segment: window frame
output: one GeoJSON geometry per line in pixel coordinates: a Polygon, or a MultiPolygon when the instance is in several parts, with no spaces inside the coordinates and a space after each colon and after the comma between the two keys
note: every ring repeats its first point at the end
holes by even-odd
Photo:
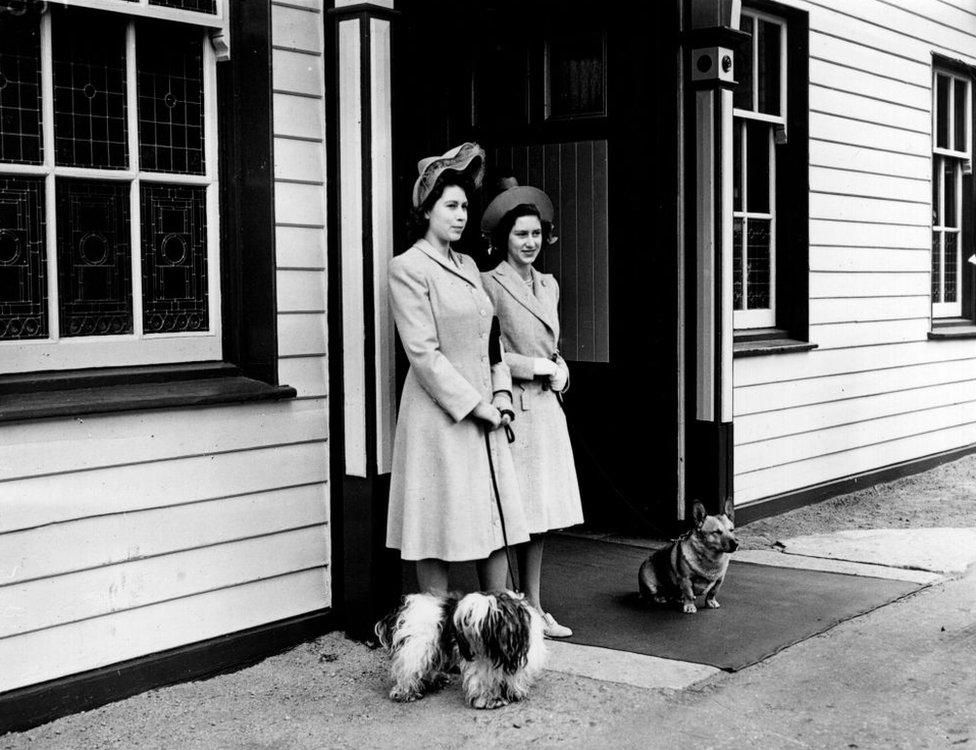
{"type": "Polygon", "coordinates": [[[742,14],[780,22],[784,34],[781,38],[780,117],[733,107],[733,124],[744,119],[769,123],[775,143],[774,187],[771,193],[771,204],[777,225],[791,227],[788,233],[776,232],[775,265],[771,271],[771,296],[775,301],[775,314],[766,317],[775,323],[768,327],[741,327],[737,318],[738,311],[733,311],[733,355],[737,358],[803,352],[817,348],[817,344],[809,341],[810,228],[809,135],[809,15],[807,11],[770,0],[750,0],[742,7],[742,14]]]}
{"type": "Polygon", "coordinates": [[[16,339],[0,341],[1,371],[8,374],[47,370],[69,370],[103,366],[107,361],[118,367],[221,360],[221,349],[219,165],[218,159],[216,54],[204,30],[199,33],[202,55],[204,114],[204,173],[200,175],[140,170],[139,109],[136,27],[143,16],[125,13],[124,38],[128,167],[124,169],[60,166],[56,164],[53,53],[53,15],[48,8],[39,17],[43,164],[0,163],[0,177],[44,178],[44,201],[48,336],[43,339],[16,339]],[[129,234],[132,334],[61,337],[60,317],[56,183],[60,177],[129,184],[129,234]],[[144,334],[143,328],[142,232],[141,187],[145,183],[204,187],[206,191],[206,216],[208,325],[205,331],[144,334]]]}
{"type": "Polygon", "coordinates": [[[217,65],[218,128],[221,138],[219,159],[219,207],[223,228],[220,239],[220,273],[223,356],[221,362],[198,362],[132,367],[107,367],[0,375],[0,423],[42,418],[61,418],[88,414],[286,399],[297,396],[294,387],[279,384],[278,367],[273,148],[273,106],[271,26],[272,6],[260,3],[238,3],[223,32],[235,39],[248,39],[217,65]]]}
{"type": "MultiPolygon", "coordinates": [[[[933,184],[930,194],[937,203],[932,206],[932,235],[939,234],[939,278],[938,288],[939,302],[935,298],[936,279],[932,279],[929,293],[933,326],[942,321],[972,317],[972,303],[967,304],[964,296],[969,286],[964,280],[967,273],[963,250],[967,243],[972,247],[972,230],[967,227],[965,212],[973,210],[963,199],[967,183],[965,176],[972,174],[973,130],[973,76],[961,71],[954,65],[936,58],[932,65],[932,174],[938,185],[933,184]],[[948,111],[944,113],[947,121],[947,144],[955,146],[955,121],[956,87],[960,83],[965,86],[965,150],[937,146],[940,109],[938,105],[938,84],[940,76],[947,78],[950,83],[947,99],[948,111]],[[955,265],[956,281],[956,300],[951,302],[944,301],[946,283],[945,245],[947,233],[957,233],[955,265]],[[955,186],[955,225],[945,225],[945,197],[946,179],[945,166],[952,163],[955,186]]],[[[934,246],[930,262],[930,272],[934,275],[934,246]]]]}
{"type": "Polygon", "coordinates": [[[776,185],[777,181],[776,150],[779,142],[785,142],[788,114],[788,22],[785,18],[744,6],[740,17],[752,17],[754,34],[750,38],[752,109],[733,108],[733,139],[739,136],[739,123],[745,123],[741,130],[740,151],[742,155],[740,172],[741,210],[733,210],[733,219],[741,219],[743,223],[741,254],[742,259],[741,276],[743,309],[733,309],[733,329],[740,330],[775,328],[777,319],[777,220],[776,185]],[[769,307],[749,309],[748,301],[748,223],[751,218],[770,222],[769,256],[769,307]],[[775,24],[779,29],[779,115],[759,112],[758,94],[759,90],[759,46],[755,32],[760,21],[775,24]],[[769,123],[768,158],[768,180],[769,211],[765,213],[747,211],[748,181],[748,122],[769,123]]]}
{"type": "Polygon", "coordinates": [[[121,13],[126,15],[175,21],[180,23],[215,28],[223,27],[227,20],[227,0],[215,0],[216,12],[211,13],[151,5],[148,0],[58,0],[62,4],[77,7],[121,13]]]}

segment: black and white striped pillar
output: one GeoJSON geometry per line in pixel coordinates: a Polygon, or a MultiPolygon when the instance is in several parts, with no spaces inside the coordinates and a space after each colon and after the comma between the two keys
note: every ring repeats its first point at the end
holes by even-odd
{"type": "Polygon", "coordinates": [[[733,494],[733,369],[732,238],[733,187],[732,118],[734,77],[733,48],[745,35],[738,31],[739,0],[692,0],[687,43],[689,54],[685,88],[694,99],[693,130],[688,133],[694,155],[694,212],[695,304],[693,418],[689,426],[688,475],[688,500],[701,500],[710,511],[718,511],[733,494]]]}

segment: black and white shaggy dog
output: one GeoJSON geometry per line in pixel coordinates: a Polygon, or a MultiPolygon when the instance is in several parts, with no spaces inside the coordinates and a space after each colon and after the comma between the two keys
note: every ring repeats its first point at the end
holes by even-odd
{"type": "Polygon", "coordinates": [[[459,668],[467,701],[473,708],[494,709],[524,698],[535,678],[541,673],[546,653],[541,616],[526,603],[521,595],[506,591],[495,593],[472,593],[463,597],[414,594],[406,596],[402,606],[375,625],[376,635],[392,657],[392,676],[395,682],[389,696],[396,701],[416,701],[446,681],[444,672],[456,664],[459,668]]]}

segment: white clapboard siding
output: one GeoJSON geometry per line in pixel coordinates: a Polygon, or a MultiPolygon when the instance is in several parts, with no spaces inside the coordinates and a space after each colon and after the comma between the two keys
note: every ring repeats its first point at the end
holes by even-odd
{"type": "Polygon", "coordinates": [[[874,272],[854,273],[817,271],[810,273],[810,299],[823,298],[856,297],[875,296],[881,297],[902,296],[914,296],[927,293],[929,289],[930,278],[928,273],[896,272],[874,272]]]}
{"type": "Polygon", "coordinates": [[[816,487],[840,477],[850,476],[936,454],[976,443],[976,423],[955,426],[949,425],[927,432],[795,463],[780,465],[736,477],[736,502],[744,504],[802,488],[816,487]]]}
{"type": "Polygon", "coordinates": [[[260,536],[31,581],[0,588],[0,639],[11,636],[133,609],[299,571],[327,567],[327,527],[317,526],[260,536]],[[59,607],[44,606],[50,602],[59,602],[59,607]]]}
{"type": "Polygon", "coordinates": [[[331,599],[327,568],[317,568],[147,606],[0,640],[0,692],[36,683],[235,632],[320,609],[331,599]]]}
{"type": "Polygon", "coordinates": [[[829,219],[819,219],[811,218],[809,232],[811,245],[823,245],[853,247],[869,247],[926,249],[930,247],[931,237],[931,230],[929,226],[906,226],[894,224],[871,224],[860,222],[846,222],[829,219]]]}
{"type": "Polygon", "coordinates": [[[918,226],[929,227],[931,222],[931,210],[929,202],[913,201],[900,201],[862,196],[857,196],[857,200],[852,200],[851,196],[827,194],[811,192],[809,202],[810,217],[815,218],[826,218],[837,221],[893,224],[901,226],[918,226]]]}
{"type": "Polygon", "coordinates": [[[774,455],[778,464],[787,464],[887,441],[909,437],[919,434],[976,422],[976,399],[939,407],[874,419],[869,421],[837,426],[802,434],[786,436],[756,443],[751,443],[737,447],[734,463],[737,474],[763,469],[769,465],[770,453],[774,455]]]}
{"type": "Polygon", "coordinates": [[[858,323],[888,320],[928,319],[932,303],[927,295],[920,295],[916,297],[863,298],[812,299],[809,304],[810,324],[815,325],[833,323],[858,323]]]}
{"type": "Polygon", "coordinates": [[[328,487],[325,483],[308,485],[162,508],[113,513],[9,533],[0,537],[0,581],[5,585],[110,565],[300,528],[325,524],[328,520],[328,487]],[[37,555],[36,551],[42,545],[46,555],[37,555]]]}
{"type": "Polygon", "coordinates": [[[842,348],[848,349],[856,347],[927,340],[931,325],[929,317],[903,320],[889,320],[866,322],[844,322],[814,325],[809,325],[809,339],[817,344],[821,351],[842,348]]]}
{"type": "MultiPolygon", "coordinates": [[[[926,249],[909,248],[826,247],[820,246],[810,246],[809,269],[815,272],[837,272],[856,273],[889,271],[897,273],[902,272],[927,273],[931,265],[930,251],[926,249]]],[[[811,321],[814,317],[813,310],[818,307],[819,300],[811,300],[811,321]]],[[[924,315],[928,315],[930,311],[927,303],[924,315]]],[[[919,294],[924,298],[928,295],[919,294]]]]}
{"type": "Polygon", "coordinates": [[[749,357],[735,361],[735,375],[737,387],[768,383],[821,378],[826,376],[874,371],[897,367],[958,360],[972,360],[976,355],[976,348],[970,340],[945,340],[881,345],[870,347],[858,347],[763,357],[749,357]]]}
{"type": "Polygon", "coordinates": [[[326,326],[323,320],[324,316],[317,313],[301,314],[279,315],[277,320],[278,328],[278,345],[280,357],[303,356],[317,356],[326,354],[326,326]]]}
{"type": "Polygon", "coordinates": [[[931,179],[931,166],[929,154],[905,154],[878,148],[878,144],[865,146],[841,142],[830,141],[818,133],[811,132],[809,147],[811,167],[821,166],[875,174],[898,176],[927,181],[931,179]]]}
{"type": "MultiPolygon", "coordinates": [[[[854,67],[841,61],[811,58],[809,71],[811,87],[811,103],[815,90],[832,89],[862,96],[864,103],[874,102],[898,103],[890,106],[899,106],[921,109],[927,106],[929,99],[928,86],[923,87],[890,76],[886,70],[869,71],[862,67],[854,67]]],[[[880,122],[875,117],[868,115],[865,119],[871,122],[880,122]]],[[[858,109],[863,111],[864,104],[858,109]]]]}
{"type": "Polygon", "coordinates": [[[825,112],[868,122],[873,122],[925,134],[930,132],[931,115],[928,107],[923,108],[902,103],[894,103],[884,100],[876,93],[868,96],[862,93],[853,93],[819,85],[811,85],[809,92],[809,105],[811,111],[825,112]]]}
{"type": "Polygon", "coordinates": [[[976,379],[971,378],[965,381],[889,393],[873,394],[859,398],[794,408],[789,410],[789,418],[785,420],[782,412],[768,412],[736,418],[736,441],[741,445],[757,443],[788,435],[795,435],[902,414],[907,414],[954,404],[976,393],[976,379]]]}
{"type": "Polygon", "coordinates": [[[275,93],[285,93],[321,97],[324,90],[324,74],[320,57],[298,52],[280,49],[272,49],[272,72],[273,86],[275,93]]]}
{"type": "Polygon", "coordinates": [[[319,9],[310,5],[304,8],[297,8],[285,3],[272,3],[273,45],[275,49],[289,50],[307,53],[318,57],[321,53],[322,40],[319,26],[322,14],[314,12],[319,9]]]}
{"type": "MultiPolygon", "coordinates": [[[[922,61],[908,59],[890,50],[873,49],[856,40],[844,39],[817,29],[811,29],[809,37],[809,54],[812,59],[837,64],[839,60],[849,69],[856,69],[904,83],[912,84],[928,92],[931,75],[929,65],[922,61]]],[[[840,80],[837,86],[843,90],[853,90],[840,80]]]]}
{"type": "MultiPolygon", "coordinates": [[[[325,176],[325,164],[323,143],[316,141],[297,140],[287,137],[275,137],[274,148],[274,172],[276,180],[299,180],[312,183],[324,184],[325,176]]],[[[301,221],[300,224],[307,226],[313,222],[301,221]]],[[[317,100],[320,106],[325,106],[321,101],[317,100]]]]}
{"type": "Polygon", "coordinates": [[[847,165],[853,168],[831,168],[812,166],[809,171],[810,187],[811,191],[852,196],[866,196],[904,201],[912,201],[926,204],[931,199],[929,178],[910,178],[869,173],[857,171],[858,163],[847,165]]]}
{"type": "Polygon", "coordinates": [[[324,225],[325,221],[325,203],[322,185],[298,184],[278,181],[275,186],[275,213],[276,221],[285,224],[301,224],[324,225]]]}
{"type": "Polygon", "coordinates": [[[152,462],[11,481],[4,484],[10,495],[3,503],[3,512],[0,516],[0,533],[97,515],[164,507],[243,494],[325,482],[328,478],[328,447],[326,442],[310,442],[228,453],[152,462]]]}
{"type": "Polygon", "coordinates": [[[325,288],[326,280],[322,271],[316,270],[294,269],[279,269],[276,278],[277,282],[276,289],[278,309],[278,313],[313,312],[324,313],[326,306],[326,292],[325,288]]]}
{"type": "Polygon", "coordinates": [[[280,382],[287,383],[297,389],[298,399],[321,398],[329,394],[328,382],[327,359],[322,356],[310,356],[306,357],[292,357],[280,359],[278,368],[280,382]]]}
{"type": "Polygon", "coordinates": [[[119,414],[93,415],[63,423],[54,437],[44,422],[18,422],[0,429],[0,503],[15,500],[14,492],[8,489],[9,480],[219,453],[242,451],[269,446],[323,440],[327,439],[327,428],[314,405],[286,401],[206,408],[197,410],[150,411],[119,414]]]}
{"type": "Polygon", "coordinates": [[[324,234],[321,229],[305,227],[277,226],[276,231],[276,241],[277,265],[279,269],[288,268],[300,268],[312,270],[324,270],[326,266],[326,256],[324,242],[324,234]]]}
{"type": "Polygon", "coordinates": [[[976,341],[930,341],[931,185],[931,56],[934,51],[972,62],[976,47],[976,16],[942,2],[793,0],[789,3],[810,13],[810,173],[809,339],[819,348],[805,353],[735,360],[735,502],[746,504],[976,442],[976,341]]]}
{"type": "Polygon", "coordinates": [[[767,383],[737,387],[735,391],[735,418],[763,412],[777,412],[779,419],[789,420],[788,409],[843,400],[852,400],[881,393],[922,389],[947,383],[956,383],[962,391],[971,386],[966,384],[976,378],[976,359],[970,356],[962,359],[868,370],[860,372],[767,383]]]}
{"type": "Polygon", "coordinates": [[[274,95],[273,99],[274,129],[275,134],[282,137],[289,137],[316,141],[320,139],[324,126],[324,104],[322,99],[318,97],[297,96],[279,93],[274,95]]]}

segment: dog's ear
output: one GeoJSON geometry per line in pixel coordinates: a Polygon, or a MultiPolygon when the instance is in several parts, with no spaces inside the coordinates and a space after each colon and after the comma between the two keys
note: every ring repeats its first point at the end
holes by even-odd
{"type": "Polygon", "coordinates": [[[707,515],[707,512],[702,502],[696,501],[693,506],[692,513],[693,511],[693,520],[696,528],[701,527],[707,515]]]}
{"type": "Polygon", "coordinates": [[[733,500],[730,498],[726,500],[724,510],[725,515],[734,523],[734,505],[733,500]]]}

